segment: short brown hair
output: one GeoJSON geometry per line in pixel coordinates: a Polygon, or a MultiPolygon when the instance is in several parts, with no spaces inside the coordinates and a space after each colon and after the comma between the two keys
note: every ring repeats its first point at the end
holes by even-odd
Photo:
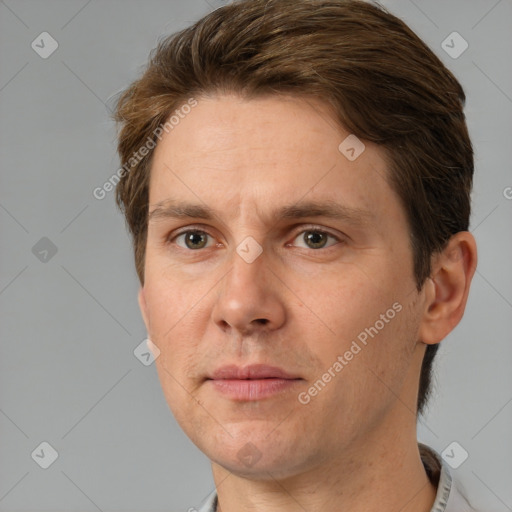
{"type": "MultiPolygon", "coordinates": [[[[431,256],[443,249],[452,234],[468,230],[473,169],[473,151],[464,116],[465,93],[458,81],[436,56],[406,24],[380,6],[358,0],[241,0],[215,10],[188,28],[163,39],[153,51],[144,74],[120,95],[116,106],[115,119],[120,125],[118,150],[123,168],[129,169],[117,185],[116,202],[124,213],[133,239],[137,274],[143,285],[148,214],[149,184],[152,151],[141,159],[131,160],[147,139],[156,142],[155,132],[179,106],[190,98],[213,93],[236,93],[248,99],[258,96],[284,94],[319,98],[330,106],[341,126],[358,137],[380,145],[388,158],[389,182],[400,198],[408,218],[416,284],[419,291],[431,271],[431,256]]],[[[427,346],[421,370],[417,406],[421,415],[430,393],[433,360],[439,344],[427,346]]]]}

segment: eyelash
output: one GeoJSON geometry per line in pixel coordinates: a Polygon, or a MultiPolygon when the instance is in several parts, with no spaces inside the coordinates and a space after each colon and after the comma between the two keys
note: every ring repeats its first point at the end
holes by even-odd
{"type": "MultiPolygon", "coordinates": [[[[202,233],[214,238],[210,233],[201,226],[187,226],[187,228],[167,236],[165,241],[166,245],[173,244],[176,239],[180,236],[192,232],[197,232],[202,233]]],[[[293,240],[294,240],[301,234],[307,232],[314,232],[329,236],[339,243],[344,242],[339,237],[324,229],[318,226],[310,225],[294,233],[293,240]]],[[[333,244],[333,245],[316,249],[310,249],[314,251],[327,250],[338,244],[333,244]]],[[[178,246],[179,249],[191,252],[199,251],[202,249],[196,249],[196,250],[185,248],[178,246]]]]}

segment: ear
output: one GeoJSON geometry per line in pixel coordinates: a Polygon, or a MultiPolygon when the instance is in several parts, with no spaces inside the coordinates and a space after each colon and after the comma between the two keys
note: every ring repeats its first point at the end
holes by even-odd
{"type": "Polygon", "coordinates": [[[470,232],[465,231],[457,233],[451,237],[444,250],[433,258],[432,272],[424,286],[424,294],[425,298],[423,315],[419,332],[419,340],[426,344],[437,344],[449,334],[459,322],[463,316],[472,279],[476,269],[477,261],[477,252],[475,239],[470,232]]]}
{"type": "Polygon", "coordinates": [[[150,329],[149,316],[148,307],[146,301],[144,288],[145,287],[141,286],[138,293],[138,300],[139,306],[148,335],[150,334],[150,329]]]}

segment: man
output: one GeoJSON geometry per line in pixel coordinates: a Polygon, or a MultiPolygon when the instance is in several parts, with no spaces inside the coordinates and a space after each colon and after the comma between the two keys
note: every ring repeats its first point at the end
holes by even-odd
{"type": "Polygon", "coordinates": [[[477,260],[475,241],[468,229],[474,157],[463,114],[464,92],[454,76],[406,25],[380,7],[363,1],[247,0],[218,9],[189,28],[160,42],[143,76],[119,98],[115,119],[121,124],[118,148],[124,170],[117,188],[117,199],[133,236],[136,266],[140,282],[139,302],[167,402],[184,432],[211,459],[215,488],[203,511],[300,511],[459,512],[470,509],[438,454],[417,442],[416,423],[429,395],[432,360],[441,340],[457,325],[463,314],[477,260]]]}

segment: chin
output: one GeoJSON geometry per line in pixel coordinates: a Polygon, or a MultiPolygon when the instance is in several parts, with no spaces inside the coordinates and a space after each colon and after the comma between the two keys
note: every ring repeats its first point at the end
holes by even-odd
{"type": "Polygon", "coordinates": [[[273,429],[258,432],[253,429],[250,434],[244,435],[238,432],[236,440],[224,432],[221,439],[210,437],[212,441],[202,442],[197,447],[202,451],[216,464],[235,474],[255,480],[271,480],[275,478],[286,478],[298,473],[307,465],[304,459],[304,452],[294,443],[284,444],[282,440],[290,437],[281,434],[278,439],[271,439],[268,434],[273,429]]]}
{"type": "Polygon", "coordinates": [[[269,460],[264,454],[256,455],[253,460],[250,454],[239,457],[235,452],[232,457],[228,457],[224,454],[215,454],[209,457],[211,461],[236,475],[253,480],[266,481],[292,476],[294,472],[289,469],[289,465],[280,457],[276,460],[269,460]]]}

